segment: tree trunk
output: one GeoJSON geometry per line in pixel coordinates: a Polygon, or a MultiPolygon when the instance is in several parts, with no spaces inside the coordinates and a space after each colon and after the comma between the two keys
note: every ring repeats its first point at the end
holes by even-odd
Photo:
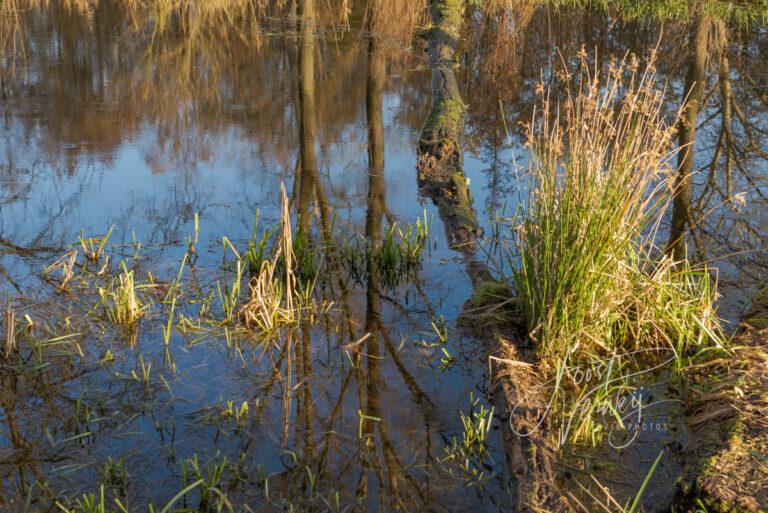
{"type": "Polygon", "coordinates": [[[701,16],[692,24],[689,39],[689,63],[684,92],[684,106],[678,129],[679,147],[677,175],[675,181],[675,195],[673,203],[672,222],[668,246],[675,259],[680,260],[687,256],[686,245],[686,228],[690,228],[692,223],[692,197],[691,182],[694,169],[694,147],[697,121],[705,90],[709,35],[712,23],[708,18],[701,16]]]}

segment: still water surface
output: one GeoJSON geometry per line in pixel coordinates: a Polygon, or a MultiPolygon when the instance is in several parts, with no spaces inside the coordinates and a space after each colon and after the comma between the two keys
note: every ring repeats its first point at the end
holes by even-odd
{"type": "MultiPolygon", "coordinates": [[[[182,472],[196,455],[200,464],[228,460],[224,487],[230,496],[256,510],[337,510],[354,506],[375,511],[498,511],[506,508],[503,462],[494,426],[481,482],[443,463],[447,448],[462,432],[459,412],[470,412],[470,394],[485,404],[487,385],[483,344],[456,329],[457,319],[472,290],[463,255],[452,249],[436,207],[419,192],[416,176],[416,141],[429,110],[430,76],[422,44],[408,36],[417,24],[406,16],[393,26],[358,1],[344,19],[319,7],[309,57],[302,60],[295,22],[291,17],[250,18],[247,30],[197,19],[163,25],[156,16],[114,0],[83,7],[61,5],[24,11],[17,39],[24,45],[2,56],[0,152],[0,268],[2,288],[35,322],[87,313],[85,307],[44,280],[42,270],[69,249],[81,233],[101,236],[114,226],[109,246],[116,257],[132,258],[136,240],[142,242],[140,268],[173,280],[199,215],[198,260],[190,280],[209,282],[232,275],[223,258],[222,236],[242,249],[252,235],[256,209],[263,227],[276,225],[280,212],[280,187],[283,183],[298,213],[309,219],[314,236],[331,224],[338,232],[378,238],[391,223],[412,223],[426,214],[431,221],[430,245],[417,281],[391,291],[353,283],[327,293],[339,307],[326,323],[299,331],[288,347],[234,351],[222,340],[190,341],[174,331],[171,342],[175,372],[165,362],[161,318],[145,321],[134,349],[108,330],[82,334],[83,358],[32,377],[6,378],[0,412],[0,507],[10,509],[53,510],[53,500],[77,496],[107,482],[134,506],[167,501],[192,480],[182,472]],[[456,360],[446,367],[432,322],[443,318],[451,336],[445,348],[456,360]],[[240,424],[220,415],[229,402],[249,405],[248,420],[240,424]],[[152,385],[145,388],[124,377],[151,361],[152,385]],[[342,347],[369,334],[357,366],[342,347]],[[293,374],[284,367],[295,358],[293,374]]],[[[468,110],[463,164],[485,234],[495,233],[490,218],[514,212],[525,193],[525,151],[520,123],[531,119],[537,81],[550,78],[559,62],[576,63],[581,48],[595,49],[598,67],[629,50],[643,56],[658,46],[660,79],[667,84],[671,113],[679,103],[686,66],[686,29],[654,22],[625,22],[596,13],[558,12],[541,7],[487,16],[477,13],[466,20],[457,73],[468,110]]],[[[712,49],[707,101],[697,132],[695,194],[700,212],[711,212],[689,244],[701,259],[717,259],[724,291],[723,315],[736,320],[764,271],[768,69],[762,56],[768,49],[766,28],[728,29],[723,46],[712,49]],[[723,122],[723,92],[729,90],[734,99],[730,126],[723,122]]]]}

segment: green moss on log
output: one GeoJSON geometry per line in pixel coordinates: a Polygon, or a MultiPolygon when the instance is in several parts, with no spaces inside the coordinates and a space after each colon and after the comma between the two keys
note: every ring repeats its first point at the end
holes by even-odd
{"type": "Polygon", "coordinates": [[[461,325],[468,329],[474,334],[483,333],[489,336],[497,332],[501,327],[509,324],[514,317],[513,312],[514,308],[512,290],[505,281],[487,280],[475,285],[475,292],[465,304],[459,320],[461,325]]]}
{"type": "Polygon", "coordinates": [[[447,97],[439,99],[432,109],[426,121],[421,133],[420,142],[420,147],[432,147],[440,145],[448,145],[458,150],[458,141],[463,125],[466,108],[461,99],[447,97]]]}
{"type": "Polygon", "coordinates": [[[473,199],[469,187],[468,180],[461,169],[458,169],[452,173],[451,178],[453,190],[453,200],[449,207],[452,211],[449,213],[452,217],[456,226],[469,232],[474,233],[479,229],[479,225],[473,205],[473,199]]]}
{"type": "Polygon", "coordinates": [[[464,0],[434,0],[430,2],[430,14],[433,24],[439,25],[445,30],[449,29],[457,34],[462,24],[462,17],[464,9],[464,0]]]}
{"type": "Polygon", "coordinates": [[[509,300],[513,297],[511,288],[507,282],[491,280],[482,282],[476,286],[475,291],[468,302],[468,306],[473,309],[485,308],[499,304],[509,300]]]}

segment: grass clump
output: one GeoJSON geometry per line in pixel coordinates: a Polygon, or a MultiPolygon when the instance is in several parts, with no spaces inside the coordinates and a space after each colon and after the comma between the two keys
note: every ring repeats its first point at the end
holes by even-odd
{"type": "Polygon", "coordinates": [[[579,73],[562,75],[567,93],[556,113],[542,86],[543,111],[530,128],[531,166],[528,205],[514,239],[517,250],[512,280],[518,295],[522,318],[546,369],[556,369],[555,388],[558,395],[564,387],[572,388],[561,396],[564,415],[560,438],[598,443],[604,428],[600,418],[622,420],[624,412],[617,412],[612,402],[636,390],[628,377],[644,374],[672,362],[681,370],[687,357],[701,347],[724,344],[715,308],[715,287],[709,269],[674,261],[655,246],[656,234],[673,193],[674,168],[670,164],[674,125],[665,123],[662,114],[663,94],[656,87],[652,63],[641,73],[633,57],[611,64],[606,76],[589,72],[584,55],[579,73]],[[601,383],[579,383],[573,374],[603,368],[601,383]]]}
{"type": "Polygon", "coordinates": [[[249,281],[249,299],[239,311],[240,322],[248,329],[255,330],[266,336],[276,333],[280,328],[295,326],[308,316],[313,317],[317,306],[312,295],[317,274],[311,279],[300,280],[299,275],[311,266],[306,262],[311,258],[314,263],[314,257],[306,257],[307,253],[302,253],[306,258],[297,258],[295,251],[296,245],[293,238],[288,200],[284,187],[281,186],[282,198],[282,206],[279,237],[275,244],[271,258],[261,258],[259,271],[249,281]]]}
{"type": "Polygon", "coordinates": [[[394,290],[399,286],[410,281],[416,281],[421,268],[425,250],[428,250],[430,235],[430,224],[425,211],[422,217],[417,219],[415,223],[401,225],[395,222],[386,229],[381,240],[371,240],[362,236],[355,236],[346,241],[340,248],[341,264],[353,282],[361,284],[371,278],[370,274],[374,274],[380,286],[388,290],[394,290]]]}
{"type": "Polygon", "coordinates": [[[104,312],[108,320],[114,324],[129,331],[135,331],[141,318],[145,316],[149,309],[149,304],[142,301],[138,293],[142,286],[135,284],[134,271],[128,269],[124,262],[121,262],[122,272],[105,286],[99,288],[99,294],[104,312]]]}
{"type": "Polygon", "coordinates": [[[570,92],[563,102],[561,116],[555,116],[546,97],[541,118],[541,136],[529,138],[532,152],[530,204],[515,238],[521,262],[513,276],[527,325],[542,354],[561,354],[580,345],[589,350],[610,351],[662,345],[680,353],[714,338],[719,331],[714,305],[714,288],[707,269],[695,268],[684,262],[673,262],[653,245],[657,231],[672,194],[673,169],[670,165],[670,145],[675,130],[664,122],[661,114],[663,95],[655,87],[652,67],[640,75],[627,59],[610,67],[607,79],[590,74],[584,62],[579,77],[566,76],[570,92]]]}
{"type": "Polygon", "coordinates": [[[94,237],[86,238],[82,230],[79,237],[79,242],[86,261],[95,265],[100,263],[108,242],[113,232],[114,226],[111,226],[107,233],[102,237],[94,237]]]}

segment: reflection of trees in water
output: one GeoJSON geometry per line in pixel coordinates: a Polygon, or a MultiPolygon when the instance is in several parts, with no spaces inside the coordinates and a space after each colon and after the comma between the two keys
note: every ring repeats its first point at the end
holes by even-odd
{"type": "Polygon", "coordinates": [[[768,234],[763,214],[766,205],[768,152],[764,137],[768,132],[768,106],[764,89],[752,79],[757,74],[766,72],[765,62],[754,57],[766,43],[766,32],[763,26],[741,31],[729,26],[721,20],[701,16],[690,23],[687,49],[684,53],[687,70],[681,97],[687,99],[684,116],[679,128],[678,182],[681,186],[673,208],[670,242],[677,256],[685,253],[685,239],[693,240],[693,250],[688,250],[697,260],[726,259],[726,282],[734,280],[743,288],[755,283],[764,267],[768,234]]]}
{"type": "MultiPolygon", "coordinates": [[[[411,453],[400,453],[403,445],[410,446],[408,437],[425,436],[427,450],[424,463],[430,463],[433,431],[429,417],[424,417],[424,434],[411,433],[404,438],[401,431],[408,426],[396,426],[395,433],[391,433],[389,425],[394,414],[399,414],[405,405],[388,403],[383,397],[385,374],[382,367],[394,360],[396,372],[386,374],[387,379],[402,379],[411,395],[414,407],[427,415],[431,402],[401,360],[382,319],[382,294],[378,287],[375,269],[371,268],[366,288],[365,320],[361,328],[350,323],[336,333],[349,342],[365,339],[351,350],[354,366],[346,369],[342,363],[338,395],[323,389],[322,376],[329,371],[327,362],[320,361],[313,364],[313,346],[323,340],[316,336],[310,339],[311,327],[305,325],[296,336],[292,356],[290,344],[285,346],[286,359],[293,358],[294,364],[286,363],[286,374],[295,369],[295,380],[285,377],[286,383],[295,382],[295,414],[287,420],[295,427],[296,445],[302,449],[302,466],[310,468],[320,481],[353,480],[354,488],[345,489],[346,501],[364,497],[380,511],[408,510],[416,505],[430,502],[430,496],[410,466],[411,453]],[[359,406],[361,439],[344,441],[345,434],[334,432],[347,405],[356,401],[359,406]],[[330,412],[325,418],[314,407],[314,395],[321,396],[330,392],[332,398],[330,412]]],[[[366,91],[366,113],[368,133],[368,193],[365,234],[374,251],[381,245],[382,223],[387,216],[385,196],[383,99],[387,78],[387,59],[381,48],[381,41],[374,37],[368,41],[366,91]]],[[[314,97],[313,48],[316,41],[305,33],[312,27],[312,19],[305,16],[300,40],[299,61],[302,147],[297,172],[298,207],[301,222],[308,224],[317,216],[321,234],[327,232],[328,226],[324,213],[322,182],[317,178],[314,157],[314,97]]],[[[337,301],[344,312],[353,311],[341,281],[337,301]]],[[[286,475],[280,480],[284,484],[305,489],[310,485],[303,477],[300,485],[286,475]]],[[[374,20],[384,11],[374,11],[368,15],[374,20]]],[[[304,0],[299,7],[311,8],[311,2],[304,0]]],[[[355,429],[354,417],[346,426],[355,429]]]]}
{"type": "MultiPolygon", "coordinates": [[[[297,81],[293,72],[296,48],[293,23],[300,3],[289,1],[226,0],[206,2],[195,8],[182,0],[161,5],[147,0],[102,0],[98,2],[48,2],[9,0],[17,8],[15,29],[4,32],[27,57],[7,60],[4,66],[17,65],[15,78],[2,85],[11,112],[28,128],[41,127],[38,147],[65,167],[74,165],[77,153],[92,152],[104,158],[151,122],[158,144],[145,152],[146,165],[161,173],[174,162],[187,166],[205,159],[217,150],[204,133],[233,125],[241,127],[257,148],[253,154],[264,167],[292,168],[297,141],[297,81]]],[[[463,67],[464,96],[472,100],[468,115],[468,150],[483,154],[490,166],[490,185],[498,199],[510,191],[509,169],[497,158],[506,141],[499,106],[502,101],[510,130],[519,133],[518,122],[530,120],[533,91],[542,74],[546,82],[561,59],[571,63],[581,47],[596,51],[604,66],[611,54],[621,54],[628,49],[643,56],[658,44],[661,24],[647,21],[618,22],[597,11],[553,8],[516,0],[482,13],[475,6],[467,10],[463,67]]],[[[696,145],[694,171],[706,170],[706,180],[693,180],[694,200],[688,206],[682,196],[678,210],[697,217],[715,201],[729,200],[740,181],[755,189],[755,171],[765,159],[765,148],[760,148],[766,97],[759,56],[766,45],[764,27],[726,28],[725,23],[709,19],[706,34],[707,85],[701,109],[699,138],[716,138],[696,145]],[[704,169],[705,149],[713,161],[704,169]],[[710,129],[720,123],[719,134],[710,129]]],[[[359,118],[363,98],[362,65],[366,42],[346,28],[364,22],[364,33],[376,33],[394,63],[426,11],[415,2],[387,2],[388,22],[368,21],[380,1],[336,1],[316,5],[317,102],[315,108],[321,162],[323,148],[344,140],[344,130],[359,118]]],[[[689,42],[681,21],[667,22],[659,48],[661,73],[685,93],[689,42]]],[[[398,118],[417,129],[423,117],[418,101],[408,101],[410,93],[422,94],[409,80],[402,85],[398,118]]],[[[397,73],[408,78],[407,68],[401,66],[397,73]]]]}
{"type": "MultiPolygon", "coordinates": [[[[84,12],[57,3],[21,11],[23,31],[28,42],[17,78],[4,86],[4,92],[11,100],[14,112],[32,124],[44,125],[51,155],[64,145],[88,145],[90,151],[107,154],[140,129],[142,121],[156,124],[158,140],[175,139],[176,155],[203,157],[211,150],[200,137],[182,139],[179,135],[220,129],[228,125],[242,126],[261,148],[268,148],[272,161],[287,168],[292,148],[297,146],[294,127],[296,85],[291,71],[295,63],[294,28],[286,16],[295,10],[295,1],[270,3],[241,0],[196,3],[172,2],[162,10],[153,3],[136,0],[102,0],[88,13],[99,23],[90,23],[84,12]]],[[[344,128],[358,117],[361,105],[345,98],[362,98],[361,66],[365,43],[339,23],[351,15],[366,16],[366,2],[334,1],[318,6],[317,24],[312,33],[318,36],[317,52],[323,72],[319,74],[318,118],[324,145],[340,140],[344,128]]],[[[419,15],[410,1],[392,4],[404,15],[397,24],[387,26],[393,38],[412,32],[419,15]]],[[[407,44],[390,44],[390,51],[397,52],[407,44]]]]}
{"type": "MultiPolygon", "coordinates": [[[[81,226],[62,226],[69,219],[83,217],[82,207],[100,186],[102,174],[109,173],[127,140],[138,151],[145,167],[155,174],[171,174],[174,183],[167,192],[112,214],[114,221],[129,219],[131,212],[145,213],[154,233],[174,231],[173,226],[190,219],[185,211],[205,211],[206,204],[176,206],[181,198],[206,199],[206,195],[195,178],[198,170],[221,157],[222,149],[236,143],[242,170],[282,170],[288,174],[301,159],[300,103],[295,18],[299,5],[295,2],[238,0],[199,3],[171,2],[162,11],[154,1],[108,0],[84,3],[13,1],[20,8],[16,37],[23,41],[16,59],[2,61],[4,77],[13,65],[15,74],[2,83],[6,120],[5,125],[6,153],[13,152],[3,167],[15,188],[2,199],[3,206],[13,202],[24,204],[2,212],[6,227],[3,238],[29,248],[40,236],[68,242],[81,226]],[[32,235],[16,213],[22,209],[41,233],[32,235]],[[59,175],[74,178],[55,190],[43,186],[59,175]],[[164,199],[173,200],[164,208],[161,204],[164,199]],[[31,207],[45,210],[29,213],[31,207]]],[[[312,108],[315,127],[316,163],[309,179],[319,181],[321,168],[337,164],[330,149],[347,141],[349,126],[359,122],[362,108],[365,38],[347,29],[372,13],[367,2],[336,1],[319,3],[313,30],[317,97],[312,108]]],[[[421,13],[412,2],[386,3],[400,15],[398,24],[377,23],[375,29],[384,31],[387,50],[406,72],[402,50],[421,13]]],[[[176,240],[179,234],[169,234],[145,243],[176,240]]],[[[330,192],[342,199],[346,191],[332,188],[330,192]]],[[[254,201],[245,199],[251,213],[254,201]]]]}
{"type": "MultiPolygon", "coordinates": [[[[686,98],[690,99],[679,132],[681,178],[682,190],[676,202],[671,226],[676,253],[681,256],[686,238],[694,241],[695,258],[703,260],[739,251],[758,249],[740,259],[762,259],[766,238],[760,213],[765,206],[768,117],[768,98],[764,81],[754,78],[766,75],[765,62],[758,57],[766,48],[766,31],[763,26],[739,27],[714,18],[696,17],[688,21],[616,21],[600,11],[541,8],[532,12],[520,9],[468,16],[465,48],[464,95],[471,102],[468,111],[468,148],[486,161],[492,200],[505,197],[516,188],[512,170],[499,163],[498,153],[507,147],[500,111],[502,104],[510,132],[518,138],[522,135],[519,124],[531,121],[534,91],[539,81],[552,88],[554,75],[564,62],[570,66],[583,47],[591,55],[597,54],[597,68],[605,70],[611,58],[629,51],[643,57],[656,48],[660,78],[668,84],[667,97],[671,111],[686,98]],[[506,76],[497,72],[501,69],[513,70],[506,76]]],[[[553,89],[554,98],[564,93],[553,89]]]]}
{"type": "Polygon", "coordinates": [[[98,361],[98,350],[81,342],[87,338],[74,334],[69,343],[51,344],[43,341],[61,329],[52,319],[59,314],[60,305],[54,302],[27,306],[20,311],[30,314],[37,323],[34,329],[22,328],[16,330],[19,350],[8,358],[0,357],[0,468],[0,507],[7,507],[11,510],[21,509],[25,504],[34,511],[42,504],[53,499],[57,488],[78,488],[82,485],[75,477],[79,469],[85,476],[96,471],[94,467],[106,449],[98,444],[102,435],[115,436],[116,445],[126,444],[135,435],[133,422],[142,410],[143,397],[125,381],[104,388],[105,382],[114,369],[106,371],[84,363],[84,355],[98,361]]]}

